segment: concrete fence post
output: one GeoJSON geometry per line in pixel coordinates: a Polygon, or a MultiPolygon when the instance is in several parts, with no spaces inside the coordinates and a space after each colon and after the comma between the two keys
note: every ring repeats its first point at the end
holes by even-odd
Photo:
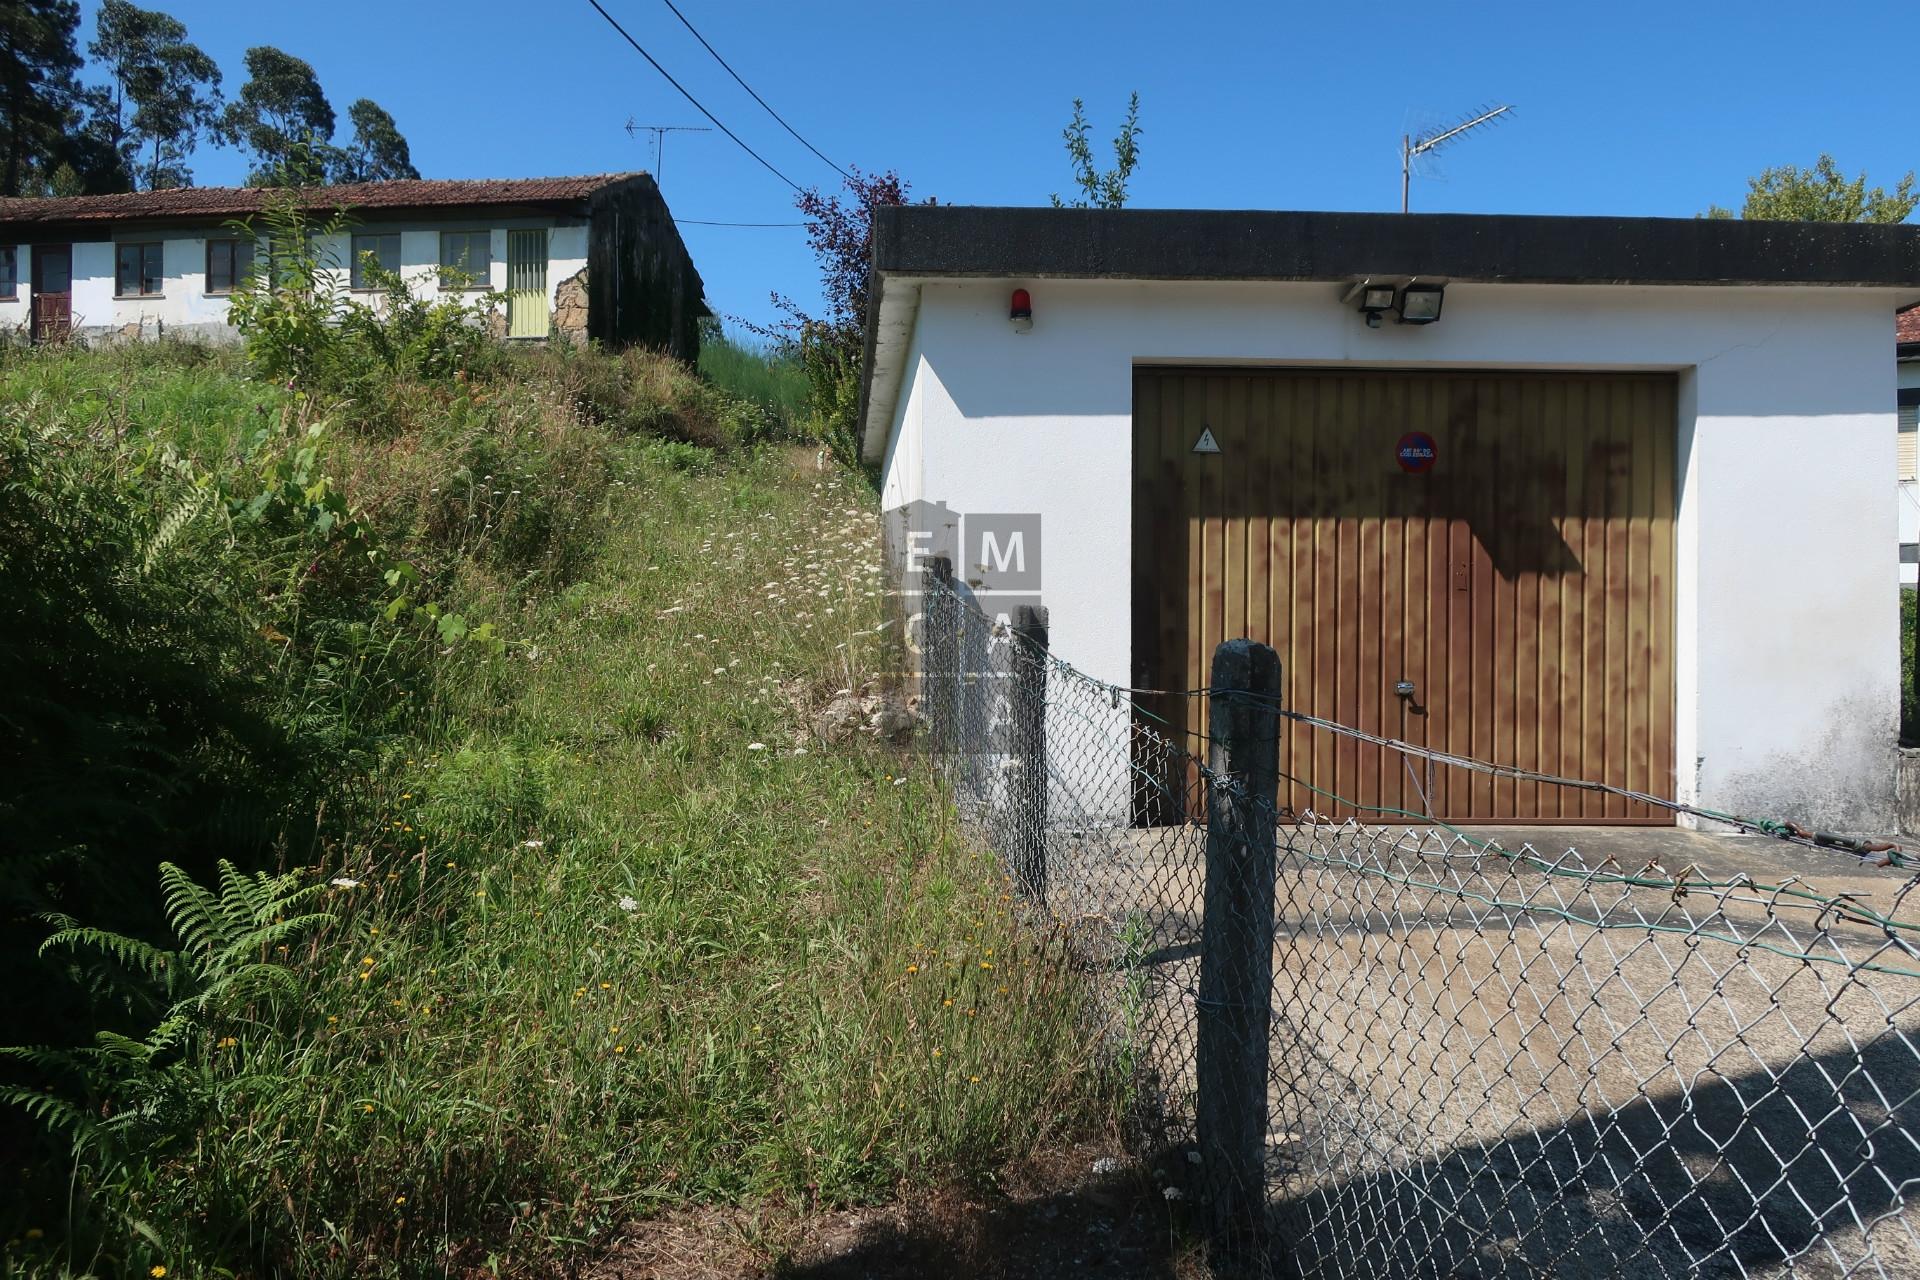
{"type": "Polygon", "coordinates": [[[1011,809],[1012,827],[1009,855],[1012,873],[1021,892],[1034,902],[1045,903],[1047,890],[1046,837],[1048,810],[1048,769],[1046,731],[1048,616],[1044,607],[1018,605],[1013,618],[1013,668],[1009,693],[1010,707],[1011,809]]]}
{"type": "Polygon", "coordinates": [[[1280,663],[1273,648],[1238,638],[1216,648],[1211,672],[1208,813],[1196,1045],[1197,1125],[1210,1239],[1216,1254],[1237,1257],[1262,1240],[1266,1204],[1264,1164],[1268,1110],[1269,1046],[1275,913],[1275,862],[1280,663]]]}
{"type": "Polygon", "coordinates": [[[960,609],[953,582],[951,560],[940,555],[929,559],[923,591],[923,626],[924,652],[922,666],[923,696],[935,754],[944,756],[959,748],[960,609]]]}

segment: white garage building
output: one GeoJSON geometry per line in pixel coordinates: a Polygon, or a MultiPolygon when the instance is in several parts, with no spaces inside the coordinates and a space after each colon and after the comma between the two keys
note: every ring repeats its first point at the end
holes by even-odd
{"type": "MultiPolygon", "coordinates": [[[[1288,704],[1366,730],[1488,760],[1609,783],[1730,812],[1863,831],[1892,827],[1899,661],[1894,591],[1899,538],[1887,491],[1897,440],[1890,318],[1920,298],[1920,227],[1643,219],[1264,212],[1007,209],[920,206],[876,210],[863,450],[883,470],[885,505],[929,504],[1004,530],[1009,517],[1039,517],[1027,580],[1050,611],[1053,652],[1101,680],[1146,689],[1197,689],[1218,641],[1247,634],[1280,650],[1288,704]]],[[[1458,822],[1665,823],[1666,812],[1589,793],[1461,775],[1424,782],[1392,756],[1300,729],[1283,746],[1290,772],[1359,806],[1407,809],[1458,822]]],[[[959,570],[991,604],[1001,561],[963,546],[959,570]]],[[[1169,699],[1163,714],[1199,716],[1206,699],[1169,699]]]]}

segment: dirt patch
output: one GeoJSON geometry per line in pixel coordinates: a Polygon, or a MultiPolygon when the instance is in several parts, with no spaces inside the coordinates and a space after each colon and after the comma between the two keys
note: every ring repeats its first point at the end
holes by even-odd
{"type": "Polygon", "coordinates": [[[1089,1144],[1002,1171],[992,1194],[942,1192],[880,1208],[818,1213],[735,1209],[687,1211],[633,1226],[597,1264],[582,1271],[583,1280],[891,1280],[1062,1280],[1068,1277],[1100,1277],[1116,1280],[1178,1280],[1198,1273],[1179,1237],[1169,1206],[1148,1172],[1108,1146],[1089,1144]]]}

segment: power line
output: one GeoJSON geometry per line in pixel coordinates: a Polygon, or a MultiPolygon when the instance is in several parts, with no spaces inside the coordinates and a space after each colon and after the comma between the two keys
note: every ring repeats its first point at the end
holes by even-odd
{"type": "Polygon", "coordinates": [[[739,228],[795,228],[810,225],[805,222],[737,222],[688,219],[674,218],[677,225],[690,225],[739,228]]]}
{"type": "Polygon", "coordinates": [[[851,182],[853,176],[833,161],[801,135],[786,121],[741,77],[697,30],[671,0],[662,0],[672,13],[727,72],[760,105],[792,136],[823,162],[851,182]]]}
{"type": "Polygon", "coordinates": [[[597,0],[586,0],[611,26],[616,32],[644,58],[684,97],[743,150],[797,193],[801,193],[804,189],[749,146],[728,128],[674,78],[597,0]]]}

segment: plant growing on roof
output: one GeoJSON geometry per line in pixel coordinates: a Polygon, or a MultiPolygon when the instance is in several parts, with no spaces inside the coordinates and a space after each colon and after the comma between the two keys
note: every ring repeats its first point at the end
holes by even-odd
{"type": "Polygon", "coordinates": [[[1116,209],[1124,207],[1127,197],[1127,183],[1139,160],[1139,93],[1130,94],[1127,116],[1113,143],[1115,163],[1113,168],[1102,171],[1095,167],[1088,137],[1090,127],[1085,115],[1083,99],[1073,99],[1073,117],[1063,131],[1063,137],[1081,196],[1066,202],[1056,193],[1050,197],[1053,208],[1091,208],[1116,209]]]}

